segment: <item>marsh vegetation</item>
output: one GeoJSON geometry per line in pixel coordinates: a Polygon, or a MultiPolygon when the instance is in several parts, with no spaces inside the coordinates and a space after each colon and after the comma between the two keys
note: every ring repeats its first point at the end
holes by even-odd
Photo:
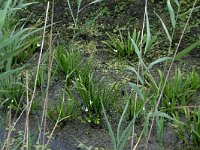
{"type": "Polygon", "coordinates": [[[104,150],[111,149],[117,150],[136,149],[200,149],[200,65],[200,11],[199,0],[151,0],[147,1],[133,0],[56,0],[52,1],[40,0],[35,2],[27,0],[0,0],[0,127],[0,143],[1,149],[43,149],[61,150],[86,149],[104,150]]]}

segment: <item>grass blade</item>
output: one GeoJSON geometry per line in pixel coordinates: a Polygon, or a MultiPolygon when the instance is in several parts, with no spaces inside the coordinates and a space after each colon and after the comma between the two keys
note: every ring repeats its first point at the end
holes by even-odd
{"type": "Polygon", "coordinates": [[[114,150],[117,150],[115,138],[114,133],[111,126],[110,122],[108,120],[105,110],[104,106],[102,101],[101,100],[102,109],[106,122],[109,132],[109,135],[110,133],[112,143],[114,150]]]}
{"type": "Polygon", "coordinates": [[[76,23],[76,20],[73,13],[70,2],[71,1],[67,0],[68,8],[69,6],[70,13],[72,17],[74,24],[76,23]]]}
{"type": "Polygon", "coordinates": [[[171,23],[173,27],[174,29],[175,27],[176,21],[174,11],[171,5],[171,4],[170,0],[168,0],[167,3],[168,10],[170,14],[171,23]]]}
{"type": "Polygon", "coordinates": [[[120,132],[121,124],[122,122],[128,107],[130,101],[128,101],[121,116],[118,126],[117,131],[117,139],[119,145],[120,143],[120,132]]]}
{"type": "Polygon", "coordinates": [[[133,126],[134,120],[135,122],[135,117],[134,117],[127,127],[123,132],[121,136],[119,146],[119,150],[124,150],[124,147],[127,142],[128,139],[130,135],[132,130],[131,130],[133,126]]]}
{"type": "Polygon", "coordinates": [[[171,44],[172,40],[171,37],[165,24],[160,16],[156,13],[155,13],[161,22],[167,36],[171,44]]]}
{"type": "Polygon", "coordinates": [[[147,67],[147,71],[148,71],[155,65],[164,61],[171,60],[173,59],[170,57],[163,57],[159,59],[158,59],[148,65],[150,66],[147,67]]]}
{"type": "Polygon", "coordinates": [[[150,27],[149,22],[148,14],[147,9],[145,9],[146,21],[146,27],[147,33],[146,42],[145,51],[144,49],[144,54],[146,54],[147,50],[149,47],[149,46],[151,39],[150,27]]]}
{"type": "Polygon", "coordinates": [[[143,95],[141,90],[139,89],[135,83],[129,83],[129,84],[135,91],[142,99],[143,101],[144,99],[144,95],[143,95]]]}
{"type": "Polygon", "coordinates": [[[180,124],[184,125],[184,123],[174,118],[173,118],[167,114],[163,112],[157,111],[156,110],[156,115],[161,116],[159,117],[163,117],[176,122],[180,124]]]}
{"type": "Polygon", "coordinates": [[[178,60],[185,56],[187,54],[196,47],[200,45],[200,39],[194,43],[180,52],[176,55],[175,60],[178,60]]]}
{"type": "Polygon", "coordinates": [[[131,41],[134,47],[136,53],[140,62],[140,63],[144,65],[144,63],[142,58],[141,53],[135,41],[133,41],[135,40],[131,38],[131,41]]]}
{"type": "Polygon", "coordinates": [[[137,78],[141,83],[143,86],[144,82],[143,80],[137,71],[135,70],[136,69],[130,66],[129,65],[126,69],[135,73],[137,77],[137,78]]]}
{"type": "Polygon", "coordinates": [[[0,30],[1,30],[3,25],[4,25],[7,13],[9,7],[12,1],[13,0],[8,0],[5,6],[4,10],[0,10],[1,15],[0,20],[0,30]]]}
{"type": "Polygon", "coordinates": [[[90,1],[89,5],[97,3],[102,1],[104,0],[95,0],[91,2],[90,1]]]}
{"type": "Polygon", "coordinates": [[[0,80],[2,80],[6,78],[9,78],[7,77],[17,72],[19,72],[25,67],[20,67],[22,68],[13,69],[15,70],[10,70],[0,74],[0,80]]]}
{"type": "Polygon", "coordinates": [[[173,0],[176,4],[179,8],[180,6],[179,1],[177,0],[173,0]]]}
{"type": "Polygon", "coordinates": [[[77,0],[78,8],[78,12],[80,9],[80,5],[81,7],[82,0],[77,0]]]}

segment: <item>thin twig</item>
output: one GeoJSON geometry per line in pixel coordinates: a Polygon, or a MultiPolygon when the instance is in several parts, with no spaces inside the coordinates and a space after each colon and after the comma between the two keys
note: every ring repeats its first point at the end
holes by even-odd
{"type": "Polygon", "coordinates": [[[28,106],[26,110],[27,110],[26,113],[26,118],[25,133],[26,145],[26,149],[28,150],[29,144],[28,146],[29,140],[29,110],[28,112],[29,108],[29,80],[28,71],[26,71],[26,92],[27,106],[28,106]]]}
{"type": "MultiPolygon", "coordinates": [[[[6,149],[6,150],[10,150],[10,142],[11,128],[11,114],[12,116],[11,111],[11,107],[10,105],[9,112],[9,123],[8,127],[9,125],[8,130],[8,134],[6,144],[7,142],[6,149]]],[[[3,148],[2,147],[2,149],[3,149],[3,148]]]]}
{"type": "MultiPolygon", "coordinates": [[[[43,36],[41,46],[40,53],[39,57],[38,64],[37,68],[35,81],[34,88],[31,100],[29,111],[30,111],[30,109],[32,104],[33,98],[34,100],[37,84],[37,80],[39,72],[41,61],[42,55],[44,44],[45,38],[44,40],[46,31],[48,17],[49,7],[49,2],[48,0],[46,11],[45,24],[44,25],[43,36]]],[[[40,132],[38,139],[40,139],[41,131],[40,132]]],[[[43,123],[43,120],[42,121],[43,123]]]]}
{"type": "Polygon", "coordinates": [[[49,90],[51,75],[52,65],[53,61],[52,48],[52,39],[53,33],[52,35],[53,30],[52,32],[53,28],[53,24],[54,8],[54,2],[53,0],[52,9],[51,25],[50,37],[49,42],[49,55],[48,70],[48,77],[46,90],[46,94],[44,103],[43,116],[44,119],[43,130],[44,128],[43,133],[44,131],[43,135],[42,150],[44,150],[45,146],[45,135],[46,125],[46,121],[47,115],[46,117],[48,106],[48,102],[49,90]]]}

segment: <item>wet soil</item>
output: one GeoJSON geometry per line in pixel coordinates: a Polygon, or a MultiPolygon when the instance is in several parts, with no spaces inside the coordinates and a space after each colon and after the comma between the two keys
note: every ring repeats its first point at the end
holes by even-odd
{"type": "MultiPolygon", "coordinates": [[[[130,90],[126,85],[130,80],[121,69],[127,64],[131,64],[129,60],[114,57],[108,52],[106,47],[102,43],[102,41],[107,39],[105,32],[117,33],[118,28],[126,31],[135,27],[141,29],[143,16],[144,16],[144,1],[138,0],[134,2],[130,1],[121,1],[117,3],[115,0],[111,0],[107,3],[97,4],[93,6],[89,7],[80,14],[80,29],[84,31],[75,38],[80,47],[85,49],[83,56],[86,57],[92,53],[95,59],[94,68],[94,73],[97,78],[104,77],[105,82],[114,83],[112,82],[120,81],[126,83],[123,90],[130,90]],[[103,13],[99,17],[94,24],[88,27],[83,25],[86,22],[98,14],[101,10],[103,13]]],[[[89,123],[85,122],[78,118],[74,120],[67,121],[64,127],[58,128],[56,129],[51,143],[49,147],[53,150],[68,150],[85,149],[80,146],[82,143],[89,147],[90,145],[94,148],[105,149],[112,149],[111,139],[105,124],[105,121],[101,127],[92,127],[89,123]]],[[[62,40],[59,44],[65,44],[69,42],[73,33],[68,27],[72,25],[72,19],[68,9],[67,8],[67,0],[59,0],[55,2],[54,21],[59,23],[55,24],[54,34],[57,34],[62,40]]],[[[172,131],[172,127],[168,124],[165,129],[163,149],[169,150],[190,149],[190,147],[187,148],[172,131]]],[[[184,68],[187,70],[193,67],[200,71],[200,48],[197,47],[187,56],[180,62],[176,62],[174,67],[179,66],[184,68]]],[[[64,87],[64,82],[62,76],[52,82],[50,89],[50,100],[54,101],[56,97],[64,87]]],[[[39,16],[43,19],[46,2],[43,2],[32,7],[27,10],[32,12],[35,17],[39,16]]],[[[150,23],[157,26],[152,30],[160,30],[157,28],[159,25],[154,21],[155,17],[153,10],[157,8],[161,8],[166,5],[162,3],[157,4],[149,3],[150,23]]],[[[158,143],[156,133],[154,129],[149,144],[149,150],[154,150],[158,149],[158,143]]],[[[31,128],[32,131],[37,130],[41,117],[39,113],[38,116],[32,116],[30,122],[31,128]]],[[[186,36],[192,35],[194,42],[200,34],[200,28],[193,28],[186,36]]],[[[142,129],[142,123],[136,125],[135,139],[137,139],[142,129]]],[[[114,116],[110,119],[114,128],[116,128],[119,116],[114,116]]],[[[143,138],[138,147],[138,149],[145,149],[145,138],[143,138]]],[[[54,124],[48,120],[47,129],[50,132],[53,128],[54,124]]],[[[17,126],[23,131],[24,120],[23,118],[17,126]]],[[[183,43],[181,46],[182,49],[191,43],[183,43]]],[[[126,149],[130,149],[130,140],[127,145],[126,149]]],[[[0,130],[1,138],[4,132],[0,130]]],[[[61,39],[57,38],[55,44],[61,39]]],[[[155,57],[160,57],[156,52],[155,57]]],[[[87,0],[83,2],[87,4],[87,0]]],[[[197,146],[196,149],[200,149],[197,146]]],[[[31,24],[35,21],[29,23],[31,24]]]]}

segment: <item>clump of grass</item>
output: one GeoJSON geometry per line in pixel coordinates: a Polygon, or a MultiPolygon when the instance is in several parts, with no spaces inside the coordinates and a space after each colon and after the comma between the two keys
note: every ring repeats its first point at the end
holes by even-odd
{"type": "Polygon", "coordinates": [[[16,78],[12,77],[11,77],[4,80],[0,80],[0,101],[1,105],[5,108],[11,107],[11,109],[17,112],[23,111],[22,110],[24,106],[23,105],[24,100],[23,102],[25,91],[25,87],[22,82],[21,84],[21,79],[16,78]]]}
{"type": "Polygon", "coordinates": [[[73,49],[71,50],[67,49],[63,46],[59,46],[57,47],[56,47],[54,55],[55,59],[56,62],[60,70],[65,73],[67,79],[72,79],[78,72],[77,73],[77,68],[79,67],[82,62],[80,51],[78,49],[77,51],[73,49]]]}
{"type": "MultiPolygon", "coordinates": [[[[47,78],[45,77],[47,77],[47,73],[46,66],[45,64],[41,64],[40,68],[38,72],[38,78],[36,84],[36,86],[40,89],[41,89],[42,92],[42,87],[43,89],[45,83],[46,83],[47,78]]],[[[35,85],[34,80],[36,71],[34,69],[30,74],[30,76],[31,80],[30,78],[29,88],[33,90],[34,88],[34,83],[35,85]]]]}
{"type": "Polygon", "coordinates": [[[186,145],[191,144],[198,146],[200,145],[200,108],[194,108],[193,110],[189,110],[192,108],[189,108],[185,107],[184,109],[183,107],[184,113],[184,117],[177,113],[174,114],[174,118],[183,122],[183,123],[178,122],[174,122],[173,125],[177,130],[176,131],[178,137],[182,139],[182,140],[186,145]],[[185,121],[182,121],[183,120],[185,121]]]}
{"type": "MultiPolygon", "coordinates": [[[[121,116],[123,112],[126,104],[127,104],[128,101],[129,103],[129,104],[127,108],[126,113],[125,112],[126,119],[128,122],[132,120],[134,118],[135,114],[137,114],[142,108],[143,112],[143,115],[146,115],[145,112],[146,111],[145,104],[147,100],[147,96],[146,95],[144,99],[140,98],[136,99],[134,93],[128,94],[127,92],[124,97],[119,97],[118,95],[120,102],[118,102],[116,108],[117,106],[117,110],[121,116]],[[120,101],[123,99],[123,102],[120,101]]],[[[139,113],[138,115],[138,119],[141,120],[143,118],[142,114],[139,113]]]]}
{"type": "Polygon", "coordinates": [[[98,87],[97,92],[95,92],[94,82],[93,77],[94,76],[90,75],[88,77],[88,83],[84,82],[81,76],[74,82],[75,87],[77,90],[82,101],[82,105],[84,109],[83,111],[87,114],[86,119],[89,122],[93,124],[98,124],[100,123],[101,113],[101,103],[100,105],[101,98],[102,84],[99,84],[98,87]],[[86,84],[88,85],[85,85],[86,84]]]}
{"type": "MultiPolygon", "coordinates": [[[[136,56],[136,54],[134,46],[131,41],[131,39],[135,41],[136,45],[140,45],[141,39],[141,31],[137,31],[136,29],[132,32],[134,33],[130,33],[128,30],[127,38],[123,37],[123,36],[120,30],[119,33],[119,37],[111,35],[107,33],[109,40],[104,42],[109,48],[110,52],[116,55],[123,57],[134,58],[131,56],[136,56]]],[[[150,42],[148,48],[148,49],[153,47],[154,43],[156,39],[156,37],[153,37],[150,42]]],[[[143,45],[145,45],[146,40],[147,36],[145,33],[142,40],[143,45]]]]}
{"type": "MultiPolygon", "coordinates": [[[[122,128],[122,123],[125,118],[126,114],[130,101],[127,101],[126,105],[125,106],[121,116],[119,120],[119,122],[117,126],[117,128],[116,135],[114,132],[106,114],[106,111],[104,106],[102,102],[101,102],[103,114],[108,128],[109,134],[111,136],[111,140],[112,144],[114,150],[123,150],[125,147],[130,136],[132,132],[132,128],[135,123],[136,119],[141,112],[142,110],[141,108],[133,117],[127,125],[126,127],[122,128]]],[[[144,107],[143,105],[142,109],[144,107]]]]}
{"type": "Polygon", "coordinates": [[[53,121],[56,122],[58,121],[58,125],[63,126],[64,126],[67,120],[74,119],[79,115],[80,115],[79,110],[78,108],[80,107],[78,102],[73,99],[71,99],[68,93],[64,93],[63,95],[58,97],[56,100],[55,104],[53,106],[49,107],[48,112],[48,118],[53,121]]]}
{"type": "MultiPolygon", "coordinates": [[[[170,80],[167,82],[163,92],[163,98],[162,96],[161,108],[162,110],[168,112],[169,114],[173,114],[176,109],[176,107],[187,105],[188,105],[189,102],[191,102],[195,92],[199,89],[200,85],[200,76],[194,69],[189,73],[185,73],[180,70],[180,68],[176,68],[175,73],[171,80],[170,80]]],[[[156,85],[152,82],[151,82],[148,84],[151,90],[151,92],[156,93],[157,91],[156,86],[159,87],[159,88],[163,86],[165,76],[159,69],[159,81],[158,85],[156,85]]]]}
{"type": "Polygon", "coordinates": [[[39,71],[38,74],[37,86],[41,88],[42,88],[43,84],[44,86],[45,79],[46,71],[44,67],[45,66],[42,66],[39,71]]]}
{"type": "Polygon", "coordinates": [[[191,101],[194,94],[199,88],[200,86],[200,77],[196,71],[194,69],[191,73],[187,74],[181,73],[180,69],[175,70],[175,74],[172,79],[172,80],[167,83],[163,93],[164,99],[162,102],[162,106],[167,109],[173,112],[173,108],[180,106],[187,105],[189,101],[191,101]]]}
{"type": "Polygon", "coordinates": [[[86,86],[87,86],[89,82],[89,78],[88,75],[92,73],[93,65],[93,60],[94,62],[93,56],[91,56],[84,61],[86,62],[82,62],[84,63],[80,65],[77,69],[77,74],[76,78],[81,78],[83,82],[83,85],[86,86]]]}
{"type": "Polygon", "coordinates": [[[112,107],[112,104],[115,103],[118,97],[118,92],[119,87],[118,84],[115,84],[111,87],[107,86],[103,86],[103,82],[101,80],[95,87],[95,81],[93,75],[94,74],[88,74],[87,79],[88,82],[85,82],[81,75],[73,82],[76,90],[78,91],[78,94],[81,100],[82,110],[85,115],[85,119],[90,123],[94,125],[99,125],[101,122],[102,117],[102,113],[101,100],[105,105],[107,107],[112,107]]]}

